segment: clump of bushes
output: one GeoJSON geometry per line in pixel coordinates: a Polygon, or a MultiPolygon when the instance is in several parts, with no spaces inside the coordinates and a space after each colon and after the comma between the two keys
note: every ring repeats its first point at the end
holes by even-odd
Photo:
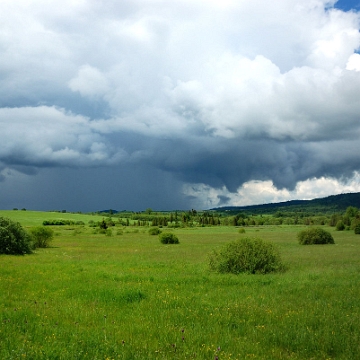
{"type": "Polygon", "coordinates": [[[161,243],[166,244],[179,244],[179,240],[177,236],[175,234],[167,232],[166,232],[159,234],[159,239],[161,243]]]}
{"type": "Polygon", "coordinates": [[[161,229],[160,231],[159,227],[153,227],[149,229],[148,232],[151,235],[159,235],[161,233],[161,229]]]}
{"type": "Polygon", "coordinates": [[[47,228],[43,226],[38,226],[30,229],[30,234],[32,238],[34,248],[47,248],[52,240],[54,236],[54,232],[51,228],[47,228]]]}
{"type": "Polygon", "coordinates": [[[285,270],[285,266],[282,262],[280,254],[276,246],[259,238],[252,238],[246,237],[234,241],[226,245],[219,251],[213,251],[209,257],[209,264],[211,270],[221,273],[230,273],[237,274],[241,273],[256,274],[265,274],[285,270]]]}
{"type": "Polygon", "coordinates": [[[20,223],[16,222],[4,217],[0,217],[0,254],[4,254],[21,255],[28,254],[32,253],[33,244],[30,236],[23,228],[20,223]]]}
{"type": "Polygon", "coordinates": [[[310,228],[302,231],[297,235],[299,243],[303,245],[322,244],[333,244],[335,243],[331,233],[323,229],[316,227],[312,227],[310,228]]]}
{"type": "Polygon", "coordinates": [[[60,219],[53,219],[51,220],[44,220],[43,223],[44,226],[54,225],[58,226],[69,225],[75,225],[76,222],[74,220],[60,219]]]}
{"type": "Polygon", "coordinates": [[[246,232],[244,228],[243,228],[241,228],[237,231],[241,234],[247,233],[246,232]]]}

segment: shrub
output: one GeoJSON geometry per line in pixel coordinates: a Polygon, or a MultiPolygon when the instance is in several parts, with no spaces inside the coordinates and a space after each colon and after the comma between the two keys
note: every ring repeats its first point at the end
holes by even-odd
{"type": "Polygon", "coordinates": [[[246,237],[232,242],[226,245],[218,252],[214,250],[210,255],[209,260],[210,269],[222,273],[230,273],[237,274],[241,273],[256,274],[264,274],[279,271],[283,271],[285,268],[281,260],[280,254],[276,247],[271,243],[265,242],[259,238],[252,238],[246,237]]]}
{"type": "Polygon", "coordinates": [[[109,237],[113,236],[112,235],[112,230],[110,229],[106,229],[105,231],[105,235],[109,237]]]}
{"type": "Polygon", "coordinates": [[[99,224],[100,229],[105,230],[108,228],[107,224],[103,218],[102,220],[99,224]]]}
{"type": "Polygon", "coordinates": [[[39,226],[30,229],[30,233],[33,241],[34,247],[35,248],[47,248],[49,245],[54,236],[54,231],[50,228],[48,228],[43,226],[39,226]]]}
{"type": "Polygon", "coordinates": [[[74,225],[75,223],[75,221],[74,220],[60,219],[54,219],[50,220],[44,220],[43,223],[44,226],[53,225],[59,226],[68,225],[74,225]]]}
{"type": "Polygon", "coordinates": [[[360,234],[360,224],[357,224],[354,229],[354,233],[356,234],[360,234]]]}
{"type": "Polygon", "coordinates": [[[158,235],[162,232],[161,231],[158,227],[153,227],[149,229],[148,232],[150,235],[158,235]]]}
{"type": "Polygon", "coordinates": [[[32,246],[31,238],[29,235],[18,222],[15,222],[7,218],[0,217],[0,254],[8,254],[19,255],[28,254],[32,252],[33,244],[32,246]]]}
{"type": "Polygon", "coordinates": [[[342,220],[339,220],[336,225],[336,230],[339,231],[343,231],[345,229],[345,225],[342,220]]]}
{"type": "Polygon", "coordinates": [[[310,228],[302,231],[297,235],[299,243],[303,245],[322,244],[334,244],[334,240],[331,234],[327,231],[320,228],[314,227],[315,228],[310,228]]]}
{"type": "Polygon", "coordinates": [[[237,231],[241,234],[244,234],[246,232],[244,228],[241,228],[237,231]]]}
{"type": "Polygon", "coordinates": [[[177,244],[179,243],[179,239],[178,238],[175,234],[171,233],[163,233],[159,235],[160,242],[164,244],[177,244]]]}

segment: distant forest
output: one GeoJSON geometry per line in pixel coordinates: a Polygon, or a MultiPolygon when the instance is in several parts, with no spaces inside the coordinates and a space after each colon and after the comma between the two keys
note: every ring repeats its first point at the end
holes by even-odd
{"type": "Polygon", "coordinates": [[[350,206],[360,208],[360,193],[348,193],[346,194],[333,195],[323,198],[318,198],[311,200],[294,200],[283,202],[266,204],[245,206],[229,206],[211,209],[218,212],[224,212],[237,213],[241,211],[253,214],[273,214],[277,212],[305,212],[313,214],[327,214],[337,212],[344,212],[350,206]]]}
{"type": "MultiPolygon", "coordinates": [[[[105,210],[91,213],[104,216],[102,222],[89,221],[89,226],[105,230],[112,226],[133,227],[144,226],[176,228],[180,227],[215,226],[239,226],[237,227],[276,225],[324,225],[336,227],[337,230],[353,230],[360,233],[360,193],[348,193],[310,200],[298,200],[269,204],[235,207],[236,206],[223,207],[200,211],[194,210],[155,211],[149,208],[144,211],[136,212],[129,211],[105,210]]],[[[44,225],[63,225],[61,220],[44,221],[44,225]]]]}

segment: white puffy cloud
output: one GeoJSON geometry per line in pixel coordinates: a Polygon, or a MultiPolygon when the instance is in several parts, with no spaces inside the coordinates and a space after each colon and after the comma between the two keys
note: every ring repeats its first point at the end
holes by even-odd
{"type": "Polygon", "coordinates": [[[104,74],[103,74],[97,69],[89,65],[85,65],[80,68],[76,77],[70,80],[69,86],[72,91],[78,91],[82,96],[91,98],[94,97],[101,96],[107,93],[109,89],[108,81],[104,74]]]}
{"type": "Polygon", "coordinates": [[[314,178],[299,182],[294,190],[290,191],[286,189],[277,189],[271,181],[250,181],[245,183],[235,192],[230,192],[224,187],[219,189],[203,184],[186,184],[183,188],[184,193],[193,200],[192,206],[197,207],[202,207],[204,203],[207,208],[212,208],[229,205],[234,206],[242,206],[255,205],[287,201],[295,199],[300,200],[310,200],[316,198],[320,198],[343,193],[360,192],[360,176],[359,172],[355,172],[351,178],[344,181],[340,181],[334,178],[314,178]]]}
{"type": "Polygon", "coordinates": [[[352,54],[349,58],[346,67],[346,69],[351,70],[360,71],[360,54],[356,53],[358,54],[352,54]]]}
{"type": "Polygon", "coordinates": [[[120,149],[113,150],[100,135],[92,131],[89,119],[80,115],[74,115],[53,107],[40,106],[38,107],[6,108],[0,108],[0,125],[3,137],[0,148],[0,158],[8,167],[20,165],[27,166],[95,166],[101,164],[111,164],[126,156],[125,152],[120,149]]]}

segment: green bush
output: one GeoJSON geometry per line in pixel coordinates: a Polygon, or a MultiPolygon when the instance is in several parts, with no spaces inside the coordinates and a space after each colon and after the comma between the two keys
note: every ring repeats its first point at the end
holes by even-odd
{"type": "Polygon", "coordinates": [[[148,232],[150,235],[158,235],[162,232],[161,231],[158,227],[153,227],[149,229],[148,232]]]}
{"type": "Polygon", "coordinates": [[[341,220],[339,220],[336,225],[336,229],[337,231],[341,231],[345,230],[345,225],[343,221],[341,220]]]}
{"type": "Polygon", "coordinates": [[[356,234],[360,234],[360,224],[357,224],[354,229],[354,233],[356,234]]]}
{"type": "Polygon", "coordinates": [[[160,242],[164,244],[179,244],[179,240],[177,236],[175,234],[167,232],[168,233],[161,233],[159,236],[160,242]]]}
{"type": "Polygon", "coordinates": [[[53,225],[59,226],[70,225],[74,225],[75,223],[75,221],[74,220],[60,219],[53,219],[49,220],[44,220],[43,223],[44,226],[53,225]]]}
{"type": "Polygon", "coordinates": [[[241,228],[237,231],[241,234],[247,233],[246,232],[244,228],[243,228],[241,228]]]}
{"type": "Polygon", "coordinates": [[[33,242],[34,248],[46,248],[50,245],[49,244],[53,239],[54,235],[54,231],[50,228],[48,228],[44,226],[38,226],[33,228],[32,229],[31,227],[30,232],[33,242]]]}
{"type": "Polygon", "coordinates": [[[105,230],[108,228],[107,224],[103,218],[102,221],[98,223],[98,224],[100,228],[100,229],[105,230]]]}
{"type": "Polygon", "coordinates": [[[335,243],[333,238],[331,234],[327,231],[317,227],[313,227],[302,231],[297,235],[299,243],[303,245],[322,244],[333,244],[335,243]]]}
{"type": "Polygon", "coordinates": [[[21,255],[28,254],[32,253],[33,244],[29,235],[18,222],[15,222],[7,218],[0,217],[0,254],[4,254],[21,255]]]}
{"type": "Polygon", "coordinates": [[[214,250],[210,255],[209,260],[210,269],[222,273],[230,273],[237,274],[241,273],[256,274],[264,274],[272,272],[283,271],[285,268],[281,260],[280,254],[276,247],[272,243],[266,242],[259,238],[252,238],[246,237],[234,241],[226,245],[218,252],[214,250]]]}
{"type": "Polygon", "coordinates": [[[109,237],[110,237],[114,234],[112,234],[112,230],[110,229],[106,229],[105,231],[105,235],[109,237]]]}

